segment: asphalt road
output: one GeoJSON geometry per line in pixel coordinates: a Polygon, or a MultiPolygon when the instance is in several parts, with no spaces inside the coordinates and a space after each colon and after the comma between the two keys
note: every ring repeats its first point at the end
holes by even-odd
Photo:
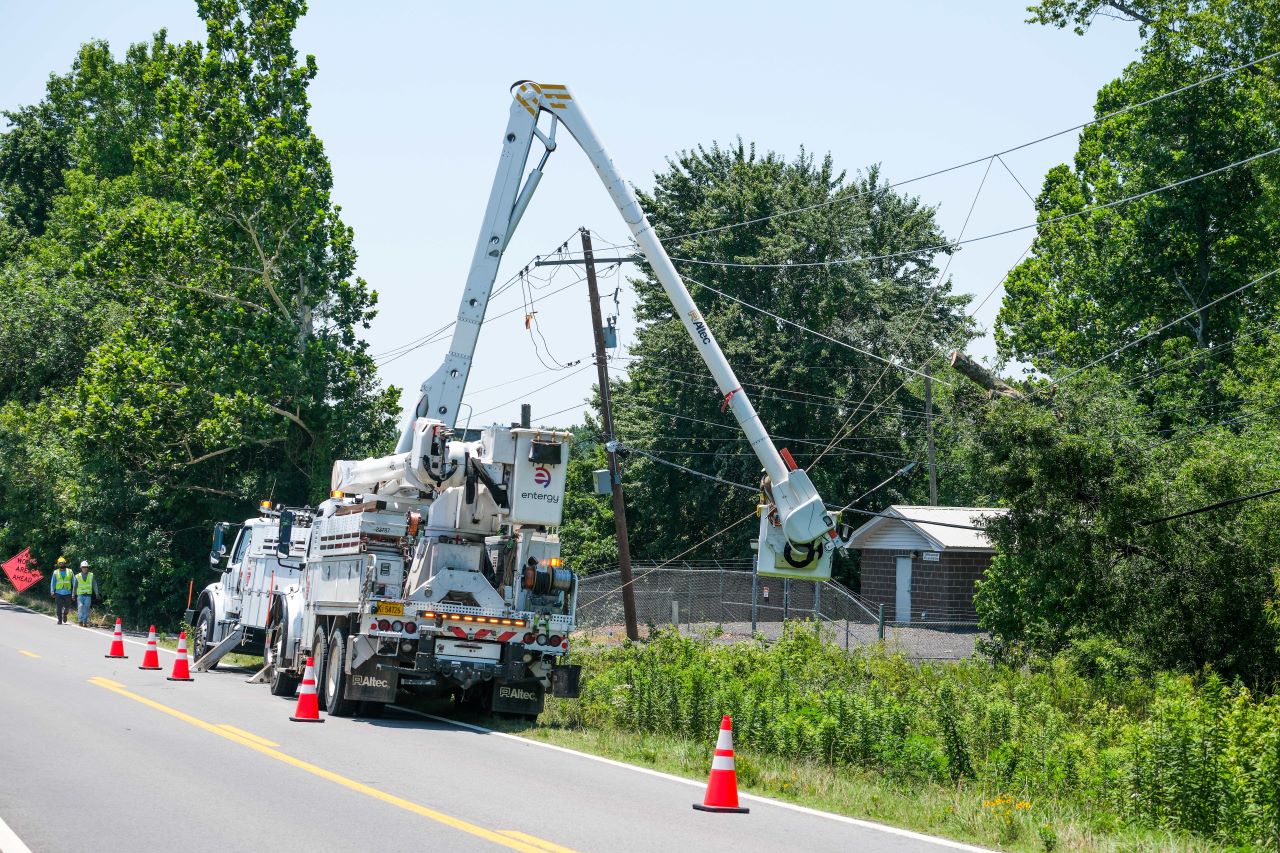
{"type": "Polygon", "coordinates": [[[383,720],[328,718],[322,725],[290,722],[294,704],[246,682],[242,670],[196,674],[193,684],[166,681],[173,654],[161,650],[162,672],[140,671],[143,646],[132,638],[126,642],[127,660],[105,659],[111,635],[0,604],[0,852],[53,851],[325,851],[518,850],[534,853],[594,851],[903,851],[977,848],[746,796],[750,815],[708,814],[690,809],[703,793],[697,783],[504,735],[390,710],[383,720]]]}

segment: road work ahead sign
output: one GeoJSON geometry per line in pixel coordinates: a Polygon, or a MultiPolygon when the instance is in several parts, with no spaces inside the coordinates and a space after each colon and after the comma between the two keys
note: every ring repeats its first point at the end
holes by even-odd
{"type": "Polygon", "coordinates": [[[42,579],[43,575],[34,565],[35,561],[27,548],[0,566],[18,591],[22,592],[42,579]]]}

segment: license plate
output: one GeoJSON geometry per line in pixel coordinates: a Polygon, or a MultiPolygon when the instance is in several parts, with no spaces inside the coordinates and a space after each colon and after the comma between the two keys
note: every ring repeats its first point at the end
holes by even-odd
{"type": "Polygon", "coordinates": [[[388,616],[403,616],[404,612],[404,604],[395,602],[377,602],[376,614],[388,616]]]}
{"type": "Polygon", "coordinates": [[[437,640],[435,644],[436,657],[457,659],[499,661],[501,654],[501,644],[482,642],[447,640],[437,640]]]}

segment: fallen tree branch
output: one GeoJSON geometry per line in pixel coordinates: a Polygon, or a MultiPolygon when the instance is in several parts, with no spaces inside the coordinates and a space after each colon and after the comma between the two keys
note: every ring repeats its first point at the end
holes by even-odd
{"type": "Polygon", "coordinates": [[[989,397],[1002,396],[1014,399],[1023,399],[1024,395],[1000,379],[966,354],[956,350],[951,353],[950,358],[951,367],[970,380],[987,390],[989,397]]]}

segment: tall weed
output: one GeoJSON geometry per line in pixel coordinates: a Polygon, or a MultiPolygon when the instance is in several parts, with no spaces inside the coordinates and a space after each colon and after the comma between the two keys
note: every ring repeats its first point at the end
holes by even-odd
{"type": "Polygon", "coordinates": [[[1230,843],[1275,847],[1280,840],[1280,696],[1258,698],[1213,676],[1122,680],[1115,671],[1086,673],[1069,658],[1016,668],[977,661],[917,664],[872,648],[850,653],[816,636],[811,626],[788,626],[779,642],[726,644],[659,630],[646,643],[589,648],[577,658],[585,667],[582,700],[554,706],[562,723],[713,740],[723,713],[733,716],[736,742],[762,754],[872,770],[905,785],[926,782],[968,785],[995,798],[1011,791],[1030,801],[1056,800],[1096,816],[1100,825],[1123,820],[1172,831],[1189,831],[1230,843]]]}

